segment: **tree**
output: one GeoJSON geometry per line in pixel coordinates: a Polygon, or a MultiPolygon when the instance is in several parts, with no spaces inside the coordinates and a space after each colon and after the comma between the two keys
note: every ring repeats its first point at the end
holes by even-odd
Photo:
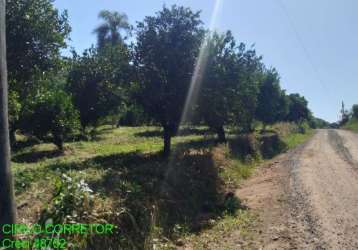
{"type": "Polygon", "coordinates": [[[165,7],[154,16],[146,17],[143,22],[138,23],[137,30],[137,43],[135,46],[135,65],[137,66],[140,86],[138,98],[145,111],[163,127],[164,151],[164,156],[169,156],[170,152],[171,138],[176,132],[179,125],[196,60],[204,33],[199,12],[193,12],[188,8],[180,7],[175,5],[170,8],[165,7]]]}
{"type": "Polygon", "coordinates": [[[311,128],[316,129],[328,128],[330,127],[330,123],[322,119],[314,117],[311,114],[310,116],[310,120],[309,118],[308,122],[311,128]]]}
{"type": "Polygon", "coordinates": [[[258,106],[256,112],[256,116],[258,120],[263,122],[264,127],[268,124],[272,124],[279,121],[283,121],[287,115],[288,109],[288,101],[284,91],[281,88],[279,82],[279,77],[277,72],[273,69],[266,72],[264,78],[263,82],[261,84],[259,93],[258,98],[258,106]]]}
{"type": "Polygon", "coordinates": [[[203,82],[201,87],[198,105],[199,114],[202,118],[218,135],[218,142],[226,142],[224,126],[231,124],[239,126],[244,130],[248,130],[254,117],[254,113],[256,108],[257,85],[254,80],[255,73],[258,69],[260,59],[253,50],[247,50],[242,42],[238,47],[235,40],[230,31],[221,35],[215,32],[207,39],[205,48],[207,51],[207,63],[202,78],[203,82]]]}
{"type": "Polygon", "coordinates": [[[80,111],[80,119],[83,130],[90,125],[97,126],[101,119],[117,111],[123,101],[127,86],[130,80],[131,70],[129,63],[129,53],[126,46],[121,45],[107,46],[99,52],[97,48],[91,48],[85,51],[81,57],[75,53],[72,60],[72,63],[68,78],[67,91],[72,94],[75,106],[80,111]]]}
{"type": "Polygon", "coordinates": [[[98,48],[102,48],[106,46],[106,45],[110,45],[114,46],[123,43],[123,38],[121,34],[121,30],[129,31],[130,27],[128,23],[128,18],[126,14],[117,12],[115,11],[111,12],[107,10],[103,10],[99,13],[98,17],[105,21],[97,27],[94,32],[97,36],[97,44],[98,48]]]}
{"type": "Polygon", "coordinates": [[[298,94],[291,94],[288,96],[289,102],[289,109],[286,120],[293,122],[301,122],[304,120],[308,120],[310,116],[310,111],[308,107],[308,103],[306,99],[298,94]]]}
{"type": "MultiPolygon", "coordinates": [[[[10,144],[9,140],[8,117],[8,93],[7,76],[6,53],[5,12],[5,0],[0,0],[0,227],[5,224],[13,224],[16,220],[16,214],[13,187],[12,176],[10,168],[10,144]]],[[[4,236],[2,230],[0,230],[0,241],[4,236]]]]}
{"type": "Polygon", "coordinates": [[[255,114],[257,107],[259,89],[259,85],[262,79],[264,67],[263,63],[261,61],[262,57],[256,55],[256,51],[253,49],[246,50],[246,46],[241,42],[238,49],[238,66],[236,70],[238,75],[239,83],[236,88],[235,95],[236,93],[235,103],[233,104],[234,124],[243,132],[251,132],[253,128],[253,123],[255,119],[255,114]]]}
{"type": "Polygon", "coordinates": [[[46,72],[55,71],[61,67],[61,63],[60,49],[65,48],[67,39],[71,29],[68,23],[67,11],[60,13],[53,5],[53,0],[7,0],[6,19],[7,52],[10,94],[10,128],[13,139],[19,122],[17,112],[21,112],[21,109],[26,107],[22,104],[28,99],[31,99],[37,93],[38,87],[39,79],[44,77],[46,72]]]}
{"type": "Polygon", "coordinates": [[[201,116],[208,126],[216,132],[218,136],[218,142],[225,142],[226,140],[224,126],[228,124],[232,119],[232,111],[235,88],[238,80],[236,74],[236,42],[230,31],[223,35],[222,36],[215,32],[216,33],[209,34],[206,43],[205,48],[207,51],[207,64],[203,73],[200,94],[198,100],[198,108],[199,116],[201,116]]]}
{"type": "Polygon", "coordinates": [[[358,104],[354,104],[352,107],[352,117],[356,119],[358,119],[358,104]]]}
{"type": "Polygon", "coordinates": [[[40,139],[44,139],[50,132],[52,135],[52,140],[59,150],[63,151],[63,144],[65,140],[69,138],[70,135],[79,128],[79,118],[78,111],[74,108],[71,97],[65,92],[61,90],[52,90],[39,94],[33,99],[31,103],[27,105],[28,111],[24,113],[24,121],[27,125],[23,127],[25,132],[28,132],[34,135],[40,139]]]}

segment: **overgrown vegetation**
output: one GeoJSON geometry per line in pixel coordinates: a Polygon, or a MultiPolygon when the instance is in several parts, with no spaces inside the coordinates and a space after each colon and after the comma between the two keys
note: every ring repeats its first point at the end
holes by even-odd
{"type": "Polygon", "coordinates": [[[356,132],[358,132],[358,120],[357,118],[353,118],[349,120],[343,127],[343,128],[356,132]]]}
{"type": "Polygon", "coordinates": [[[349,111],[344,108],[344,104],[342,101],[341,119],[339,123],[339,124],[342,128],[350,130],[356,132],[358,132],[358,105],[356,104],[353,105],[350,111],[349,111]]]}

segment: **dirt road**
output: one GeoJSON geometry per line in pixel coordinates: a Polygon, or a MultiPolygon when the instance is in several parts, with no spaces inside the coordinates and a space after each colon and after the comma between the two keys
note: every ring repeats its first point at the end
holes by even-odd
{"type": "Polygon", "coordinates": [[[262,169],[251,179],[247,181],[237,194],[240,198],[244,200],[247,206],[258,212],[261,221],[257,235],[258,242],[254,244],[253,248],[261,249],[358,249],[358,135],[348,131],[338,130],[319,130],[308,142],[285,155],[279,157],[262,169]]]}

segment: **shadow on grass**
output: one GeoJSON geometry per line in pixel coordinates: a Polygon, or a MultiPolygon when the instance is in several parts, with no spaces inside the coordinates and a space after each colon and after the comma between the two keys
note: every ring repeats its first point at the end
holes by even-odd
{"type": "MultiPolygon", "coordinates": [[[[156,163],[160,162],[165,165],[168,162],[162,156],[162,152],[153,153],[149,153],[145,154],[138,151],[135,151],[127,153],[121,153],[106,155],[97,156],[81,162],[67,162],[63,163],[61,162],[52,164],[47,166],[47,169],[52,170],[59,170],[62,172],[66,172],[71,170],[75,170],[79,171],[91,168],[102,169],[112,169],[119,170],[123,168],[135,168],[142,165],[153,163],[158,164],[156,163]]],[[[185,142],[179,142],[173,147],[173,151],[177,154],[182,154],[186,151],[195,150],[202,150],[207,149],[214,145],[215,145],[215,140],[211,138],[207,138],[205,139],[197,140],[193,140],[185,142]]]]}
{"type": "Polygon", "coordinates": [[[40,144],[40,141],[38,139],[29,137],[24,140],[22,140],[16,141],[16,142],[12,147],[11,149],[15,152],[19,151],[26,148],[26,147],[30,147],[36,145],[36,144],[40,144]]]}
{"type": "MultiPolygon", "coordinates": [[[[209,128],[205,128],[189,127],[184,127],[186,128],[181,128],[179,133],[178,134],[179,136],[196,135],[207,135],[212,133],[209,128]]],[[[142,137],[161,137],[163,136],[163,132],[161,128],[156,129],[158,130],[153,130],[135,133],[135,136],[142,137]]]]}
{"type": "Polygon", "coordinates": [[[29,152],[18,154],[12,157],[12,159],[14,162],[21,163],[32,163],[37,162],[46,158],[54,158],[63,155],[63,152],[59,150],[55,149],[57,150],[53,150],[49,151],[48,150],[44,151],[41,151],[29,152]]]}
{"type": "Polygon", "coordinates": [[[208,226],[211,219],[216,219],[226,212],[235,213],[237,209],[242,208],[239,200],[228,192],[209,151],[198,152],[188,151],[173,161],[172,165],[168,165],[168,161],[162,160],[159,154],[147,156],[132,154],[130,164],[124,164],[123,155],[113,155],[106,157],[95,158],[94,161],[109,168],[100,180],[89,184],[95,190],[100,190],[107,196],[113,197],[119,201],[117,206],[125,206],[136,220],[137,227],[141,229],[141,233],[135,232],[135,228],[127,223],[119,226],[125,230],[121,233],[130,237],[136,235],[132,242],[144,242],[153,235],[153,226],[160,226],[165,237],[175,239],[178,234],[178,228],[184,228],[189,232],[196,232],[208,226]]]}
{"type": "MultiPolygon", "coordinates": [[[[219,170],[208,147],[213,146],[213,140],[202,140],[177,144],[175,158],[171,160],[162,159],[161,153],[144,154],[139,152],[113,154],[105,156],[98,156],[80,163],[60,164],[49,166],[49,170],[59,169],[63,172],[70,170],[83,170],[87,168],[105,169],[101,178],[88,182],[91,188],[106,197],[111,197],[116,203],[115,207],[124,207],[134,219],[136,223],[130,223],[124,214],[110,219],[110,223],[116,223],[121,231],[120,233],[131,241],[142,244],[153,236],[153,226],[160,226],[165,237],[174,239],[178,234],[178,230],[198,231],[209,226],[210,219],[215,219],[226,213],[235,213],[237,209],[242,208],[240,201],[226,187],[224,181],[220,178],[219,170]]],[[[143,249],[144,245],[138,248],[143,249]]],[[[97,249],[94,245],[92,249],[97,249]]]]}

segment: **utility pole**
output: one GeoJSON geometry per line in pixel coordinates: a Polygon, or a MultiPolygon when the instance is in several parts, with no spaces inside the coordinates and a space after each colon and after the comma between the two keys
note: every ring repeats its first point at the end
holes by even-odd
{"type": "Polygon", "coordinates": [[[16,219],[16,214],[12,176],[10,166],[10,145],[9,136],[8,113],[8,92],[7,75],[6,52],[6,27],[5,22],[6,16],[5,7],[5,0],[0,0],[0,239],[7,237],[11,237],[11,235],[6,236],[2,234],[2,225],[15,223],[16,219]]]}

